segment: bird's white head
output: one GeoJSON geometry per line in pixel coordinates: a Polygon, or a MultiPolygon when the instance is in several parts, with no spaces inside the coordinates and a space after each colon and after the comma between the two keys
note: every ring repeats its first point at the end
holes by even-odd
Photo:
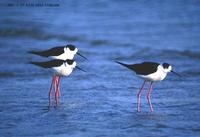
{"type": "Polygon", "coordinates": [[[163,63],[162,66],[164,72],[167,73],[171,72],[172,70],[172,66],[171,65],[167,63],[163,63]]]}
{"type": "Polygon", "coordinates": [[[77,49],[74,45],[69,44],[71,45],[68,45],[65,47],[67,52],[75,55],[78,51],[78,47],[77,49]]]}
{"type": "Polygon", "coordinates": [[[180,77],[182,76],[176,72],[172,70],[172,66],[171,65],[167,63],[163,63],[162,66],[162,70],[166,73],[172,72],[174,74],[180,77]]]}
{"type": "Polygon", "coordinates": [[[65,61],[65,63],[66,65],[64,66],[68,67],[73,70],[75,68],[80,70],[86,72],[86,71],[79,67],[77,65],[76,61],[68,59],[65,61]]]}
{"type": "Polygon", "coordinates": [[[72,69],[74,69],[76,66],[76,61],[68,59],[67,59],[65,63],[67,67],[68,67],[72,69]]]}
{"type": "Polygon", "coordinates": [[[68,45],[66,46],[65,46],[64,50],[65,54],[65,58],[68,59],[73,59],[75,54],[79,51],[78,50],[74,45],[68,45]]]}
{"type": "Polygon", "coordinates": [[[78,48],[77,48],[73,45],[69,44],[71,45],[67,45],[65,48],[65,52],[68,57],[66,58],[69,59],[73,59],[75,54],[77,54],[87,60],[87,58],[83,56],[83,55],[78,52],[78,48]]]}

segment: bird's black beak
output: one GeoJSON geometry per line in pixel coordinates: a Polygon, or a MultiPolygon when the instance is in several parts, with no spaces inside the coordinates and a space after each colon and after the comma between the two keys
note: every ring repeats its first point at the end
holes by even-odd
{"type": "Polygon", "coordinates": [[[77,54],[87,60],[88,60],[88,59],[78,52],[77,54]]]}
{"type": "Polygon", "coordinates": [[[84,72],[86,72],[86,71],[77,66],[75,68],[80,70],[84,72]]]}
{"type": "Polygon", "coordinates": [[[172,73],[180,77],[181,77],[181,75],[174,71],[171,71],[172,73]]]}

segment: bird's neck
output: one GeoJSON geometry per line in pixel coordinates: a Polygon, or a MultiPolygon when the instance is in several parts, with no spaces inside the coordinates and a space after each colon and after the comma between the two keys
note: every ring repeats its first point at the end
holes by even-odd
{"type": "Polygon", "coordinates": [[[160,77],[161,80],[165,79],[165,78],[167,75],[167,73],[161,65],[158,66],[158,71],[161,78],[160,77]]]}
{"type": "Polygon", "coordinates": [[[74,52],[67,50],[64,51],[64,55],[65,55],[67,59],[73,59],[74,57],[74,52]]]}

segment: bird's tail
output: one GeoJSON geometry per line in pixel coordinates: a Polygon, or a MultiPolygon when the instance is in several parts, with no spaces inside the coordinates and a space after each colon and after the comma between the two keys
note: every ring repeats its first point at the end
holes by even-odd
{"type": "Polygon", "coordinates": [[[33,51],[29,51],[26,53],[34,54],[38,55],[39,53],[40,52],[33,51]]]}
{"type": "Polygon", "coordinates": [[[34,62],[32,61],[28,63],[41,67],[46,68],[46,66],[44,62],[34,62]]]}
{"type": "Polygon", "coordinates": [[[126,67],[127,68],[132,70],[133,69],[132,65],[125,64],[118,61],[114,61],[117,63],[121,65],[126,67]]]}
{"type": "Polygon", "coordinates": [[[44,52],[40,51],[28,51],[28,53],[41,56],[46,57],[48,57],[44,52]]]}

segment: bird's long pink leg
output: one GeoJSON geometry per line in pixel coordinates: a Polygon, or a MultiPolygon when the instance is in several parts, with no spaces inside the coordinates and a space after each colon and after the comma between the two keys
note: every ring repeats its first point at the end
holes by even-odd
{"type": "Polygon", "coordinates": [[[150,98],[152,90],[153,82],[151,82],[149,91],[148,92],[147,99],[150,107],[150,111],[153,112],[153,108],[151,102],[151,96],[150,98]]]}
{"type": "Polygon", "coordinates": [[[53,81],[54,86],[55,96],[56,105],[57,103],[56,97],[57,85],[57,76],[54,76],[54,83],[53,81]]]}
{"type": "Polygon", "coordinates": [[[59,76],[56,76],[56,80],[55,84],[56,82],[55,87],[56,85],[55,92],[55,96],[56,104],[56,108],[58,105],[58,100],[59,102],[58,97],[58,90],[59,86],[58,82],[59,80],[59,76]]]}
{"type": "Polygon", "coordinates": [[[52,101],[52,88],[54,81],[54,75],[52,78],[52,82],[50,87],[49,96],[49,109],[51,107],[52,101]]]}
{"type": "Polygon", "coordinates": [[[141,94],[143,90],[144,86],[146,82],[146,79],[143,83],[141,88],[139,92],[138,93],[138,112],[140,112],[140,100],[141,94]]]}
{"type": "MultiPolygon", "coordinates": [[[[59,95],[60,89],[60,76],[58,76],[57,81],[57,95],[56,93],[57,97],[57,99],[58,101],[56,102],[59,103],[59,97],[60,93],[59,95]]],[[[58,105],[59,104],[57,104],[57,105],[58,105]]]]}
{"type": "MultiPolygon", "coordinates": [[[[56,82],[55,80],[56,86],[56,88],[58,87],[59,81],[59,76],[56,76],[56,82]]],[[[55,91],[59,90],[59,89],[55,89],[57,90],[55,91]]]]}
{"type": "Polygon", "coordinates": [[[58,96],[60,97],[61,96],[60,87],[60,77],[59,75],[58,82],[58,96]]]}

